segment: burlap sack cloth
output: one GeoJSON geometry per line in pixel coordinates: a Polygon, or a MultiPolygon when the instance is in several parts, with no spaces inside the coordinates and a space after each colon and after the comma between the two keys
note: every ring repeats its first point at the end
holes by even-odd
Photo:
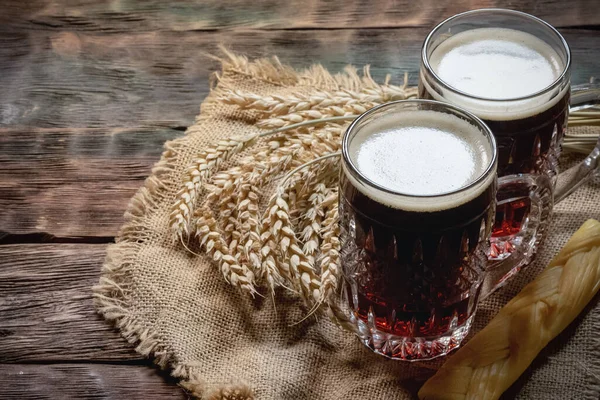
{"type": "MultiPolygon", "coordinates": [[[[228,285],[217,268],[204,258],[197,257],[172,244],[168,215],[181,181],[182,172],[198,149],[219,138],[256,132],[252,118],[235,107],[223,105],[215,100],[223,86],[266,95],[342,87],[360,89],[361,81],[354,76],[330,76],[322,67],[296,72],[272,60],[249,62],[244,58],[231,56],[224,62],[218,83],[201,107],[201,114],[183,137],[166,144],[164,154],[145,183],[129,204],[125,224],[116,240],[109,248],[99,285],[94,290],[99,311],[116,325],[126,339],[137,346],[138,352],[153,359],[161,367],[170,369],[188,392],[203,399],[411,399],[425,379],[433,373],[436,363],[410,363],[388,360],[369,351],[351,334],[341,330],[323,317],[316,321],[313,317],[296,325],[306,314],[301,301],[283,290],[277,293],[276,310],[268,297],[253,299],[228,285]]],[[[584,313],[540,354],[532,366],[508,392],[505,398],[538,399],[598,399],[600,395],[600,308],[597,297],[584,313]]],[[[479,306],[474,331],[480,330],[502,306],[542,269],[578,227],[588,218],[600,219],[600,180],[596,178],[556,207],[550,232],[536,260],[508,285],[479,306]]]]}

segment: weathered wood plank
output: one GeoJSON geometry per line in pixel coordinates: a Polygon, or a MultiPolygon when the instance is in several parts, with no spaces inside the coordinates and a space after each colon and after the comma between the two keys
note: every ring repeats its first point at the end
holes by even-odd
{"type": "Polygon", "coordinates": [[[89,236],[112,237],[116,233],[128,201],[150,172],[152,166],[160,157],[164,142],[181,135],[180,131],[163,128],[115,129],[36,129],[18,130],[0,129],[0,223],[0,231],[13,234],[44,232],[58,237],[89,236]]]}
{"type": "Polygon", "coordinates": [[[5,399],[108,399],[120,400],[125,399],[146,399],[150,397],[162,399],[186,399],[185,393],[167,374],[149,366],[86,364],[62,364],[42,365],[20,364],[0,364],[0,398],[5,399]]]}
{"type": "MultiPolygon", "coordinates": [[[[34,31],[24,32],[0,31],[0,127],[33,126],[43,128],[67,127],[72,128],[114,127],[121,128],[144,126],[183,127],[190,125],[198,112],[198,106],[207,94],[210,73],[219,69],[218,62],[207,57],[206,53],[218,53],[217,45],[222,42],[234,50],[253,57],[277,55],[285,62],[299,68],[318,62],[333,71],[338,71],[348,63],[360,66],[371,63],[374,77],[382,78],[389,72],[396,81],[401,81],[404,72],[410,72],[412,85],[416,83],[420,48],[429,28],[410,29],[347,29],[325,34],[320,30],[278,31],[168,32],[130,33],[117,35],[87,33],[34,31]]],[[[574,52],[574,80],[580,82],[600,72],[600,60],[592,55],[600,50],[597,30],[563,30],[574,52]]]]}
{"type": "Polygon", "coordinates": [[[356,0],[333,2],[321,0],[303,1],[257,1],[251,2],[240,0],[223,2],[218,0],[161,2],[157,0],[138,2],[121,1],[103,2],[76,0],[66,2],[48,1],[3,1],[4,20],[22,29],[43,29],[121,32],[125,31],[188,30],[214,30],[226,28],[244,27],[268,29],[420,27],[429,27],[451,15],[471,9],[489,7],[512,8],[531,13],[559,27],[594,25],[600,24],[600,15],[595,11],[598,3],[594,0],[572,0],[567,8],[562,1],[550,0],[526,0],[516,3],[510,0],[495,0],[483,1],[461,0],[452,2],[399,0],[375,0],[367,2],[356,0]]]}
{"type": "Polygon", "coordinates": [[[165,35],[151,33],[117,36],[105,35],[91,36],[65,32],[0,32],[0,84],[3,89],[0,95],[0,126],[26,125],[40,127],[117,127],[158,126],[180,127],[189,125],[199,110],[198,106],[208,91],[207,77],[218,65],[201,54],[202,44],[210,40],[205,34],[179,42],[176,32],[165,35]]]}
{"type": "Polygon", "coordinates": [[[105,254],[106,245],[72,244],[21,244],[0,246],[0,363],[48,361],[101,360],[143,360],[109,323],[96,313],[92,298],[91,286],[97,284],[105,254]]]}

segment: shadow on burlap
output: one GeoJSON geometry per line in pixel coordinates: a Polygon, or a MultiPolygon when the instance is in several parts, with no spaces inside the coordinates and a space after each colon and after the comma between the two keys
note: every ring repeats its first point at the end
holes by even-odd
{"type": "MultiPolygon", "coordinates": [[[[257,132],[252,115],[215,101],[224,86],[265,95],[344,88],[358,90],[364,82],[354,74],[332,76],[318,66],[299,73],[272,60],[249,62],[243,57],[231,56],[225,60],[216,86],[201,107],[201,114],[182,138],[165,144],[165,152],[149,178],[131,201],[125,216],[126,222],[114,244],[109,246],[100,281],[94,290],[98,309],[142,355],[152,358],[161,368],[168,368],[190,394],[205,399],[410,399],[440,363],[408,363],[388,360],[369,352],[352,334],[342,331],[325,318],[312,318],[297,324],[307,313],[301,301],[285,290],[277,291],[277,309],[268,297],[253,299],[228,285],[219,271],[207,258],[197,257],[173,243],[169,223],[169,213],[180,185],[182,173],[198,150],[220,138],[257,132]]],[[[540,399],[598,399],[600,395],[600,308],[597,297],[583,315],[545,349],[515,385],[505,394],[505,398],[540,399]]],[[[596,178],[555,208],[554,218],[537,260],[506,286],[491,296],[480,306],[473,331],[479,331],[510,298],[538,274],[579,226],[588,218],[600,219],[600,179],[596,178]]]]}

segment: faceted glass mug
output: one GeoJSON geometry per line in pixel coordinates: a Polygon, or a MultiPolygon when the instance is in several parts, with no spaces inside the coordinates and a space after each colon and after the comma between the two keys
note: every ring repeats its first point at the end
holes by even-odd
{"type": "Polygon", "coordinates": [[[486,277],[483,291],[486,296],[530,262],[543,236],[551,215],[553,205],[567,196],[597,169],[600,150],[600,139],[594,151],[580,164],[560,174],[558,161],[570,109],[580,109],[600,102],[600,91],[589,88],[571,93],[570,82],[571,56],[568,44],[556,29],[536,17],[517,11],[498,9],[480,9],[459,14],[440,23],[427,37],[422,48],[419,84],[419,97],[451,103],[475,114],[489,126],[496,139],[498,150],[498,173],[502,188],[499,192],[495,221],[488,258],[492,261],[486,277]],[[504,68],[514,64],[521,71],[517,75],[504,68]],[[519,184],[505,185],[506,180],[519,184]]]}
{"type": "MultiPolygon", "coordinates": [[[[487,263],[486,253],[495,215],[497,187],[497,155],[495,139],[487,126],[473,114],[446,103],[426,100],[409,100],[387,103],[369,110],[352,122],[343,136],[339,202],[341,258],[343,281],[341,306],[354,331],[363,343],[377,353],[392,358],[407,360],[422,360],[444,355],[459,345],[468,332],[476,308],[487,263]],[[434,137],[416,147],[384,144],[384,156],[377,148],[372,154],[366,144],[369,139],[378,140],[387,127],[402,126],[410,122],[411,129],[404,132],[407,142],[425,140],[419,126],[438,126],[438,121],[448,121],[449,129],[464,138],[477,160],[473,177],[451,190],[438,191],[436,184],[463,174],[461,160],[445,165],[438,160],[454,160],[463,156],[453,153],[455,144],[434,137]],[[399,177],[428,191],[425,195],[409,191],[400,191],[372,178],[370,164],[381,169],[382,176],[399,177]]],[[[509,181],[503,184],[518,186],[522,183],[509,181]]]]}

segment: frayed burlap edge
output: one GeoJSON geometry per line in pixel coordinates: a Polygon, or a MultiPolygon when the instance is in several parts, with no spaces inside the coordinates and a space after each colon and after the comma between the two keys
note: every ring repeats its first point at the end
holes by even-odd
{"type": "MultiPolygon", "coordinates": [[[[591,360],[592,368],[591,370],[586,368],[586,373],[588,377],[587,382],[587,386],[585,392],[586,400],[598,400],[600,397],[600,357],[595,358],[597,359],[591,360]]],[[[600,317],[592,317],[592,325],[593,329],[597,334],[590,345],[594,354],[600,354],[600,317]]]]}
{"type": "MultiPolygon", "coordinates": [[[[314,65],[303,71],[297,71],[283,64],[275,57],[250,61],[244,56],[234,54],[221,47],[223,57],[209,56],[221,62],[222,71],[213,75],[211,92],[203,102],[195,124],[189,127],[183,137],[165,143],[161,160],[153,167],[151,175],[130,201],[124,216],[125,222],[116,238],[116,243],[108,246],[106,259],[101,271],[100,283],[92,288],[97,311],[115,325],[126,340],[136,346],[135,350],[140,354],[151,359],[162,369],[171,369],[171,375],[180,380],[180,385],[191,395],[208,400],[239,400],[254,399],[251,387],[242,381],[216,387],[205,381],[194,365],[185,365],[177,360],[173,351],[150,326],[146,326],[127,309],[131,304],[130,287],[132,283],[131,267],[144,242],[157,233],[144,224],[144,218],[152,207],[156,207],[156,200],[177,189],[184,168],[178,158],[178,150],[187,145],[189,135],[197,130],[199,125],[212,118],[211,111],[220,94],[225,88],[219,85],[222,74],[233,73],[282,87],[298,85],[316,88],[356,90],[381,87],[370,75],[369,66],[364,67],[362,77],[353,66],[347,66],[342,73],[332,74],[320,65],[314,65]]],[[[383,84],[390,82],[388,76],[383,84]]],[[[407,86],[407,75],[403,84],[407,86]]]]}

